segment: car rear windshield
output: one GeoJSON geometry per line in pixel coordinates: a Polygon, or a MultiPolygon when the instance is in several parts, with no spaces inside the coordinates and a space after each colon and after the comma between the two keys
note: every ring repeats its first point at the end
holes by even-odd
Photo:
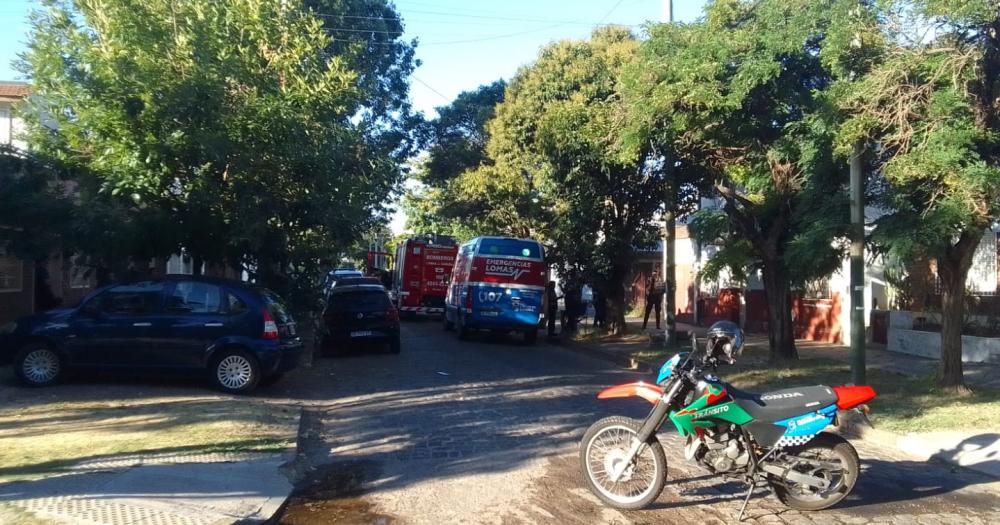
{"type": "Polygon", "coordinates": [[[276,294],[270,291],[264,291],[262,295],[264,302],[267,307],[269,312],[274,318],[277,323],[285,323],[292,322],[292,318],[282,299],[276,294]]]}
{"type": "Polygon", "coordinates": [[[387,310],[390,306],[389,298],[385,292],[374,290],[366,290],[362,291],[354,291],[331,294],[328,304],[328,308],[332,311],[376,311],[387,310]]]}
{"type": "Polygon", "coordinates": [[[541,258],[541,252],[540,245],[536,242],[530,241],[499,239],[485,239],[480,242],[479,254],[486,256],[506,256],[536,258],[541,258]]]}
{"type": "Polygon", "coordinates": [[[379,279],[368,277],[348,277],[335,280],[335,286],[369,285],[381,285],[382,283],[379,279]]]}

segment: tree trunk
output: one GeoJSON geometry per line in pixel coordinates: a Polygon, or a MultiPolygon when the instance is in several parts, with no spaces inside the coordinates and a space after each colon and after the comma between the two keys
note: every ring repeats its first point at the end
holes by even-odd
{"type": "Polygon", "coordinates": [[[790,287],[788,276],[783,264],[778,260],[765,261],[762,272],[768,307],[768,329],[770,356],[771,361],[778,362],[797,359],[789,294],[790,287]]]}
{"type": "Polygon", "coordinates": [[[606,324],[608,332],[615,335],[621,335],[625,333],[626,324],[626,320],[625,316],[627,307],[624,287],[619,283],[609,283],[606,299],[607,299],[606,324]]]}
{"type": "Polygon", "coordinates": [[[621,335],[626,332],[626,315],[628,307],[626,298],[625,283],[631,272],[633,260],[630,253],[624,254],[620,252],[613,257],[609,275],[607,275],[607,329],[610,334],[621,335]]]}
{"type": "Polygon", "coordinates": [[[957,390],[965,389],[962,359],[962,335],[964,311],[965,285],[964,279],[960,282],[944,282],[941,299],[942,315],[941,340],[941,367],[940,386],[957,390]]]}
{"type": "Polygon", "coordinates": [[[964,323],[965,289],[967,276],[972,264],[974,254],[981,238],[982,233],[977,231],[964,231],[957,242],[947,250],[944,256],[937,259],[937,271],[942,283],[941,373],[939,386],[960,393],[968,393],[969,389],[965,386],[962,359],[962,332],[964,323]]]}

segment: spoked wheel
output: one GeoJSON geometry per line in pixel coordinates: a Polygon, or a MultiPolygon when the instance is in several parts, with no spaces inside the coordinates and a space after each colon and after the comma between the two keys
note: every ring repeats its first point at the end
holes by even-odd
{"type": "Polygon", "coordinates": [[[52,385],[58,383],[63,373],[63,361],[57,353],[46,345],[37,343],[28,345],[20,350],[15,359],[15,374],[22,383],[28,386],[38,387],[52,385]]]}
{"type": "Polygon", "coordinates": [[[581,443],[580,459],[583,473],[592,491],[605,503],[618,509],[640,509],[655,501],[662,491],[666,480],[666,460],[659,442],[654,438],[641,446],[632,463],[625,468],[620,477],[614,479],[613,473],[624,462],[641,426],[641,422],[630,418],[616,416],[603,419],[593,424],[587,431],[581,443]]]}
{"type": "Polygon", "coordinates": [[[804,445],[787,449],[792,470],[827,480],[831,484],[824,490],[804,484],[798,484],[786,479],[770,478],[769,482],[781,502],[795,510],[820,510],[828,508],[840,502],[853,490],[858,478],[860,463],[856,450],[848,441],[838,435],[826,433],[821,433],[808,443],[804,445]],[[831,469],[829,465],[838,465],[831,469]]]}
{"type": "Polygon", "coordinates": [[[259,366],[255,358],[242,350],[225,350],[217,357],[212,368],[214,382],[219,389],[229,393],[242,394],[247,393],[255,389],[261,379],[261,374],[259,366]]]}

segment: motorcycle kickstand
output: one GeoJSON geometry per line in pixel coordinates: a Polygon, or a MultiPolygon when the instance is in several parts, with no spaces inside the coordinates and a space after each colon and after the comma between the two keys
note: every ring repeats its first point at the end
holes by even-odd
{"type": "Polygon", "coordinates": [[[749,488],[743,502],[739,513],[737,518],[737,522],[741,522],[744,516],[746,508],[756,487],[758,478],[754,477],[749,483],[749,488]]]}

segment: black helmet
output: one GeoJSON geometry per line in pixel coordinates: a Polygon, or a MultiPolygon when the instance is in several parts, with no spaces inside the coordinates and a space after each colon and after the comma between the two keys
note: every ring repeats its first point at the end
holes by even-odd
{"type": "Polygon", "coordinates": [[[723,359],[730,364],[734,364],[736,359],[740,354],[744,345],[744,336],[743,332],[738,325],[730,321],[718,321],[709,328],[706,334],[709,340],[708,345],[709,351],[714,351],[715,357],[723,359]]]}

